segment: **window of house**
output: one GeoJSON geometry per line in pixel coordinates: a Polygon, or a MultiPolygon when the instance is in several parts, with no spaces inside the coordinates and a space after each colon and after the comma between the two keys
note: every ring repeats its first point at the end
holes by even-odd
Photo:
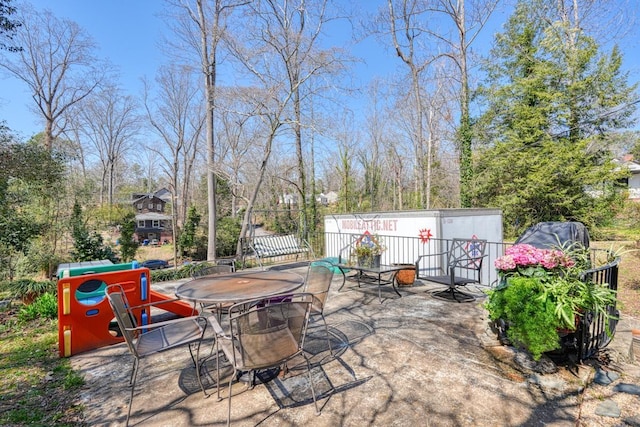
{"type": "Polygon", "coordinates": [[[157,210],[160,211],[162,210],[162,204],[158,203],[157,206],[157,210]]]}
{"type": "Polygon", "coordinates": [[[153,228],[159,228],[160,226],[160,220],[153,220],[153,228]]]}
{"type": "Polygon", "coordinates": [[[142,203],[138,203],[137,206],[138,209],[142,209],[143,208],[143,204],[142,203]]]}
{"type": "Polygon", "coordinates": [[[139,228],[144,228],[145,224],[145,221],[143,220],[139,220],[137,221],[138,227],[139,228]]]}

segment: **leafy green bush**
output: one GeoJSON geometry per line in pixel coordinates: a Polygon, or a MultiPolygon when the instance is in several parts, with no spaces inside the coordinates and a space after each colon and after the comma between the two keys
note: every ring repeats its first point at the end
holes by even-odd
{"type": "Polygon", "coordinates": [[[14,281],[4,282],[3,287],[4,288],[11,293],[14,298],[26,299],[32,297],[36,297],[48,292],[56,294],[57,288],[57,283],[54,281],[37,281],[29,279],[19,279],[14,281]]]}
{"type": "Polygon", "coordinates": [[[507,324],[507,336],[513,343],[524,346],[531,354],[535,360],[539,359],[543,353],[554,350],[560,347],[559,335],[557,331],[560,326],[560,322],[555,312],[555,305],[553,301],[544,297],[544,289],[539,279],[531,277],[515,277],[509,280],[509,286],[500,290],[491,291],[489,300],[486,305],[492,320],[504,320],[507,324]]]}
{"type": "Polygon", "coordinates": [[[18,314],[19,320],[24,322],[34,320],[40,318],[54,319],[57,318],[58,306],[56,297],[54,294],[47,292],[36,298],[32,304],[27,305],[20,309],[18,314]]]}

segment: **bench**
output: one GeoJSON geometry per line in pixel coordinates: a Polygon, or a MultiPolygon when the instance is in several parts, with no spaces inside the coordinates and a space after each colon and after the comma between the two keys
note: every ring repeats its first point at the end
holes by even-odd
{"type": "Polygon", "coordinates": [[[453,239],[447,251],[439,253],[429,254],[420,256],[416,262],[416,278],[445,285],[447,289],[433,293],[434,296],[459,302],[476,300],[473,296],[459,290],[457,288],[474,283],[480,284],[481,278],[481,271],[487,245],[487,241],[479,239],[453,239]]]}
{"type": "Polygon", "coordinates": [[[305,240],[299,239],[296,235],[290,234],[285,235],[272,235],[256,236],[251,239],[248,243],[250,250],[255,256],[261,268],[262,266],[262,261],[267,258],[285,257],[291,255],[296,255],[296,261],[300,254],[310,253],[313,254],[311,247],[305,240]]]}

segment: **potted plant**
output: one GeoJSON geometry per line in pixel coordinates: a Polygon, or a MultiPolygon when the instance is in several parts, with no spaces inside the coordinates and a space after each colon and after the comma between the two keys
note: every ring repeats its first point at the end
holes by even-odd
{"type": "Polygon", "coordinates": [[[505,254],[494,262],[498,271],[499,283],[495,289],[489,292],[489,297],[485,306],[489,313],[489,318],[499,325],[503,325],[502,331],[511,343],[525,347],[537,361],[543,353],[560,348],[560,331],[571,332],[576,330],[584,313],[591,312],[597,315],[609,316],[607,308],[616,302],[616,293],[605,285],[601,285],[584,279],[582,274],[589,266],[589,251],[581,248],[551,249],[539,249],[527,244],[517,244],[508,249],[505,254]]]}
{"type": "Polygon", "coordinates": [[[356,244],[352,252],[352,258],[355,258],[356,265],[371,267],[379,267],[380,265],[381,254],[385,249],[380,238],[376,236],[372,236],[365,240],[363,239],[356,244]]]}

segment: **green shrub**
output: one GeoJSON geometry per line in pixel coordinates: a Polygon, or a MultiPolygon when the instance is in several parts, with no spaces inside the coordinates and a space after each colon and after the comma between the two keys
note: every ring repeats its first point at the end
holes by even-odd
{"type": "Polygon", "coordinates": [[[515,344],[523,346],[529,351],[535,360],[539,359],[543,353],[554,350],[560,347],[559,335],[557,331],[561,324],[555,312],[555,305],[553,301],[544,297],[544,289],[538,278],[522,277],[515,277],[511,279],[508,287],[491,291],[486,307],[492,320],[503,319],[507,324],[507,337],[515,344]]]}
{"type": "Polygon", "coordinates": [[[19,320],[24,322],[34,320],[40,318],[53,319],[57,318],[58,307],[56,295],[46,292],[34,300],[34,302],[21,308],[18,314],[19,320]]]}
{"type": "Polygon", "coordinates": [[[151,271],[151,279],[152,283],[157,282],[161,282],[182,279],[191,277],[196,264],[190,264],[183,266],[176,269],[169,269],[155,270],[151,271]]]}
{"type": "Polygon", "coordinates": [[[3,286],[11,293],[14,298],[27,299],[31,297],[37,297],[47,292],[56,293],[57,289],[57,283],[54,281],[37,281],[29,279],[18,279],[18,280],[6,282],[3,286]]]}
{"type": "Polygon", "coordinates": [[[25,255],[18,260],[16,267],[16,277],[36,277],[41,276],[50,277],[55,274],[56,269],[59,264],[65,261],[59,256],[54,254],[54,250],[52,244],[41,239],[38,239],[31,243],[25,255]]]}
{"type": "Polygon", "coordinates": [[[240,218],[225,217],[219,219],[217,227],[216,246],[217,256],[225,257],[226,256],[232,256],[236,254],[236,250],[238,239],[241,229],[241,223],[240,218]]]}

